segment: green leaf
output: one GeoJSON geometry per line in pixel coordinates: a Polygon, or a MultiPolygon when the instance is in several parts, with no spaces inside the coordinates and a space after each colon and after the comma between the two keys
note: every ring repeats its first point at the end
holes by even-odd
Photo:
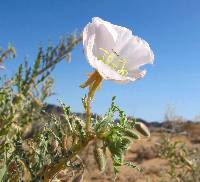
{"type": "Polygon", "coordinates": [[[0,169],[0,180],[1,182],[3,178],[6,173],[7,170],[6,163],[4,160],[2,167],[0,169]]]}
{"type": "Polygon", "coordinates": [[[128,129],[124,130],[124,132],[125,136],[130,137],[132,139],[139,139],[140,138],[139,135],[137,135],[134,131],[130,129],[128,129]]]}

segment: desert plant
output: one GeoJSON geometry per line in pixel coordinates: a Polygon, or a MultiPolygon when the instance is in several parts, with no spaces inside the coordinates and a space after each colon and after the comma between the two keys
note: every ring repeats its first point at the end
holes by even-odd
{"type": "Polygon", "coordinates": [[[167,176],[161,176],[162,180],[160,181],[170,181],[181,182],[179,181],[188,182],[197,182],[200,180],[199,171],[200,170],[199,165],[199,152],[198,150],[192,151],[190,151],[184,143],[176,141],[177,142],[172,142],[170,138],[170,137],[163,135],[163,136],[158,145],[158,153],[160,157],[166,159],[169,163],[169,170],[165,171],[167,172],[167,176]]]}
{"type": "Polygon", "coordinates": [[[92,140],[94,143],[94,155],[100,170],[104,172],[107,160],[106,153],[109,149],[112,158],[114,171],[117,175],[120,166],[125,165],[135,168],[136,167],[132,162],[124,161],[124,157],[130,143],[140,138],[138,132],[145,136],[149,136],[149,132],[147,128],[144,124],[138,122],[128,120],[124,112],[115,103],[115,97],[113,97],[111,106],[105,116],[97,118],[92,118],[91,105],[95,94],[104,79],[109,79],[121,83],[125,83],[139,79],[145,75],[145,71],[138,68],[144,64],[153,62],[153,54],[147,42],[135,36],[127,29],[118,26],[118,44],[124,46],[129,50],[138,47],[135,53],[136,57],[132,60],[133,56],[126,51],[125,54],[120,55],[113,49],[105,50],[111,45],[108,41],[114,38],[109,32],[115,31],[116,26],[99,18],[94,18],[92,23],[89,23],[84,29],[83,34],[83,42],[85,54],[89,62],[95,70],[91,73],[86,81],[81,86],[81,88],[89,88],[88,94],[83,97],[82,101],[85,112],[85,120],[78,118],[71,112],[70,107],[62,103],[61,104],[64,112],[62,116],[50,115],[44,111],[44,107],[45,99],[52,94],[51,89],[53,80],[50,75],[56,64],[65,58],[69,58],[72,50],[82,38],[81,36],[72,35],[61,41],[58,45],[54,47],[50,45],[45,51],[40,47],[33,66],[29,66],[28,61],[20,65],[18,70],[14,77],[5,81],[0,89],[1,94],[0,97],[1,106],[0,111],[0,119],[1,123],[0,138],[1,145],[0,150],[0,158],[1,162],[0,173],[0,179],[3,181],[39,181],[49,182],[55,179],[58,174],[63,170],[71,169],[76,170],[84,166],[78,156],[79,153],[84,150],[92,140]],[[28,137],[25,130],[36,121],[43,123],[38,132],[28,137]],[[122,33],[130,39],[135,41],[129,45],[129,41],[124,43],[121,37],[122,33]],[[116,122],[114,118],[115,114],[118,114],[119,118],[116,122]],[[100,51],[100,55],[95,54],[100,51]],[[136,134],[134,128],[138,131],[136,134]]]}
{"type": "MultiPolygon", "coordinates": [[[[108,112],[103,118],[99,119],[91,118],[91,124],[90,133],[87,133],[85,122],[75,116],[70,112],[70,108],[62,104],[64,112],[64,127],[59,127],[60,131],[56,132],[52,130],[49,132],[49,129],[47,129],[49,133],[55,142],[59,144],[57,148],[59,156],[57,161],[55,155],[52,161],[47,166],[43,173],[44,182],[54,178],[60,171],[66,168],[66,162],[69,166],[73,164],[74,159],[92,140],[95,144],[94,151],[95,158],[100,170],[103,171],[105,170],[106,160],[106,151],[109,150],[112,156],[113,162],[114,171],[117,173],[120,166],[125,165],[135,167],[135,165],[129,162],[124,161],[124,156],[128,146],[131,143],[140,137],[132,130],[135,124],[135,121],[128,121],[123,111],[116,106],[113,98],[111,106],[108,112]],[[115,123],[114,116],[117,111],[119,114],[119,121],[115,123]],[[67,144],[65,143],[67,138],[67,144]]],[[[54,118],[56,123],[60,123],[60,120],[58,118],[54,118]]],[[[57,126],[52,128],[58,128],[57,126]]],[[[50,128],[49,126],[45,128],[50,128]]]]}
{"type": "MultiPolygon", "coordinates": [[[[1,77],[0,98],[0,144],[0,157],[2,165],[2,169],[0,173],[1,178],[7,178],[10,165],[14,165],[12,156],[16,153],[14,153],[18,149],[14,141],[18,138],[24,139],[25,132],[28,126],[37,121],[41,123],[47,120],[46,116],[43,111],[43,107],[45,103],[45,99],[51,95],[51,88],[53,83],[53,79],[49,76],[57,64],[66,57],[69,61],[71,50],[79,43],[82,38],[73,34],[61,40],[58,45],[55,46],[49,45],[45,51],[41,46],[39,49],[33,66],[29,65],[27,60],[19,66],[17,73],[11,78],[7,78],[1,77]]],[[[10,56],[15,56],[15,50],[13,47],[9,46],[7,50],[1,52],[0,59],[0,63],[3,63],[4,60],[10,56]]]]}
{"type": "MultiPolygon", "coordinates": [[[[14,77],[10,79],[6,79],[3,83],[1,89],[1,107],[0,109],[1,113],[0,117],[1,121],[0,139],[1,145],[1,165],[0,176],[3,181],[47,181],[53,179],[61,170],[74,165],[73,159],[91,140],[95,141],[95,145],[94,154],[100,170],[104,170],[106,163],[106,150],[110,150],[112,155],[114,170],[117,174],[119,166],[124,165],[135,167],[132,163],[126,162],[123,160],[125,152],[128,146],[134,139],[140,137],[131,130],[134,128],[135,122],[128,121],[123,111],[116,106],[113,99],[111,107],[108,112],[100,121],[90,117],[91,123],[90,133],[87,133],[85,129],[85,122],[76,117],[71,113],[70,108],[62,104],[64,113],[62,119],[52,116],[47,115],[43,110],[44,102],[47,97],[51,95],[51,88],[53,81],[50,74],[56,64],[66,56],[69,52],[58,52],[66,50],[62,42],[56,48],[48,47],[47,53],[44,53],[40,47],[36,61],[31,68],[26,60],[24,65],[20,65],[18,71],[14,77]],[[37,121],[44,124],[43,128],[31,138],[26,138],[25,133],[26,127],[35,121],[37,121]],[[113,117],[117,111],[120,119],[116,123],[113,117]],[[46,55],[56,54],[56,58],[52,59],[53,55],[50,61],[46,55]]],[[[82,100],[85,110],[87,102],[85,96],[82,100]]],[[[74,46],[79,42],[78,38],[74,44],[74,46]]]]}

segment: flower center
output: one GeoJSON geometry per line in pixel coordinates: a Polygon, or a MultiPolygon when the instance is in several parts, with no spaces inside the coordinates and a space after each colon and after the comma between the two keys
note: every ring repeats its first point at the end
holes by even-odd
{"type": "Polygon", "coordinates": [[[122,76],[126,77],[128,74],[128,72],[126,68],[125,67],[127,63],[127,60],[121,57],[120,56],[117,52],[112,49],[110,52],[103,48],[99,48],[99,50],[103,53],[102,56],[98,56],[97,59],[101,61],[105,64],[107,65],[114,70],[119,74],[122,76]]]}

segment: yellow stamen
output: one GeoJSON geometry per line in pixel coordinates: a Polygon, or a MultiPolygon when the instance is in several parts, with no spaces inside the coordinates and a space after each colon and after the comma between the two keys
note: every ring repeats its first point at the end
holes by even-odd
{"type": "Polygon", "coordinates": [[[111,52],[110,52],[103,48],[99,48],[100,51],[102,51],[103,55],[98,57],[97,58],[105,64],[112,68],[114,70],[119,74],[122,76],[127,76],[128,74],[128,72],[126,68],[125,67],[127,63],[127,60],[121,57],[120,56],[113,48],[111,52]],[[112,61],[116,58],[120,64],[117,64],[113,62],[115,61],[112,61]]]}

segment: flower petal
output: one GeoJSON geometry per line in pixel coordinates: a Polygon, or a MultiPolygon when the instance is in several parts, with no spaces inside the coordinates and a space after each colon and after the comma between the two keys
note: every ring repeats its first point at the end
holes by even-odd
{"type": "Polygon", "coordinates": [[[136,36],[132,36],[131,40],[130,38],[129,40],[125,46],[121,49],[119,53],[123,58],[127,59],[128,63],[127,63],[126,67],[128,71],[131,71],[145,64],[152,64],[154,59],[154,55],[150,48],[148,43],[142,39],[136,36]]]}
{"type": "Polygon", "coordinates": [[[117,34],[117,32],[113,28],[111,23],[104,21],[101,19],[96,17],[92,19],[92,23],[90,23],[84,28],[83,35],[83,45],[84,47],[87,46],[88,41],[94,36],[95,36],[94,44],[92,50],[91,50],[95,56],[100,56],[102,52],[98,49],[101,48],[105,49],[109,51],[115,46],[115,42],[117,34]]]}
{"type": "Polygon", "coordinates": [[[92,23],[96,25],[97,25],[96,29],[97,27],[98,29],[98,25],[103,25],[107,30],[110,34],[111,36],[112,34],[112,37],[114,41],[114,43],[117,39],[118,33],[115,27],[116,26],[107,21],[105,21],[98,17],[94,17],[92,20],[92,23]]]}
{"type": "Polygon", "coordinates": [[[137,69],[133,70],[130,75],[131,76],[126,77],[122,76],[119,74],[114,70],[110,67],[97,59],[97,57],[95,57],[91,51],[92,46],[93,48],[94,40],[94,35],[93,38],[89,39],[87,46],[85,48],[85,53],[89,63],[92,67],[96,69],[103,78],[103,79],[108,80],[112,80],[116,82],[117,83],[127,83],[131,81],[134,81],[138,79],[143,77],[145,75],[146,71],[141,71],[137,69]]]}
{"type": "Polygon", "coordinates": [[[114,48],[115,51],[119,53],[120,51],[127,43],[132,37],[133,35],[132,36],[132,31],[124,27],[119,26],[115,25],[114,26],[114,27],[116,30],[118,34],[115,47],[114,48]]]}

